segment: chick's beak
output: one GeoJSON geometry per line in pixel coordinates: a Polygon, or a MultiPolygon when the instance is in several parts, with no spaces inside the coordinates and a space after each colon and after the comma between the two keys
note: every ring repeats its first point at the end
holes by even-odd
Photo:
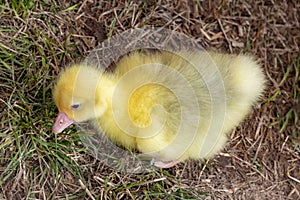
{"type": "Polygon", "coordinates": [[[75,122],[69,118],[64,112],[59,112],[59,113],[54,124],[52,129],[54,133],[61,133],[62,131],[73,123],[75,122]]]}

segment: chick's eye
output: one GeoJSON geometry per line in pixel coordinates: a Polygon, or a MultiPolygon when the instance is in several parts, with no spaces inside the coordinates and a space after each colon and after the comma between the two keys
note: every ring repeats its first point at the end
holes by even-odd
{"type": "Polygon", "coordinates": [[[73,104],[72,106],[71,104],[71,109],[78,109],[80,106],[80,104],[73,104]]]}

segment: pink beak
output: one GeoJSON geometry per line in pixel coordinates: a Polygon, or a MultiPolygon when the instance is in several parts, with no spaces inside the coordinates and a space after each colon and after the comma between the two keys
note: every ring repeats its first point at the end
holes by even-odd
{"type": "Polygon", "coordinates": [[[59,113],[54,124],[52,129],[54,133],[61,133],[62,131],[73,123],[75,122],[69,118],[64,112],[59,112],[59,113]]]}

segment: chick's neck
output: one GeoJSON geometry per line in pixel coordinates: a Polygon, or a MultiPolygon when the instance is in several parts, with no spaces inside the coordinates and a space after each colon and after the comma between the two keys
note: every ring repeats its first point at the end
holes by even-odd
{"type": "Polygon", "coordinates": [[[108,107],[112,106],[111,105],[113,93],[115,89],[117,82],[116,78],[114,76],[104,73],[106,74],[102,74],[101,78],[98,84],[97,91],[98,95],[97,96],[107,103],[108,107]]]}

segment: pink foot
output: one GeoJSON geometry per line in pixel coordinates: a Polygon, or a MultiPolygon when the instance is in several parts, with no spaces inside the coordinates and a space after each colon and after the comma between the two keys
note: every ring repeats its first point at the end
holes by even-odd
{"type": "Polygon", "coordinates": [[[166,162],[158,160],[154,160],[153,166],[154,165],[155,167],[162,168],[170,168],[174,166],[180,162],[181,161],[176,160],[172,161],[166,161],[166,162]]]}

